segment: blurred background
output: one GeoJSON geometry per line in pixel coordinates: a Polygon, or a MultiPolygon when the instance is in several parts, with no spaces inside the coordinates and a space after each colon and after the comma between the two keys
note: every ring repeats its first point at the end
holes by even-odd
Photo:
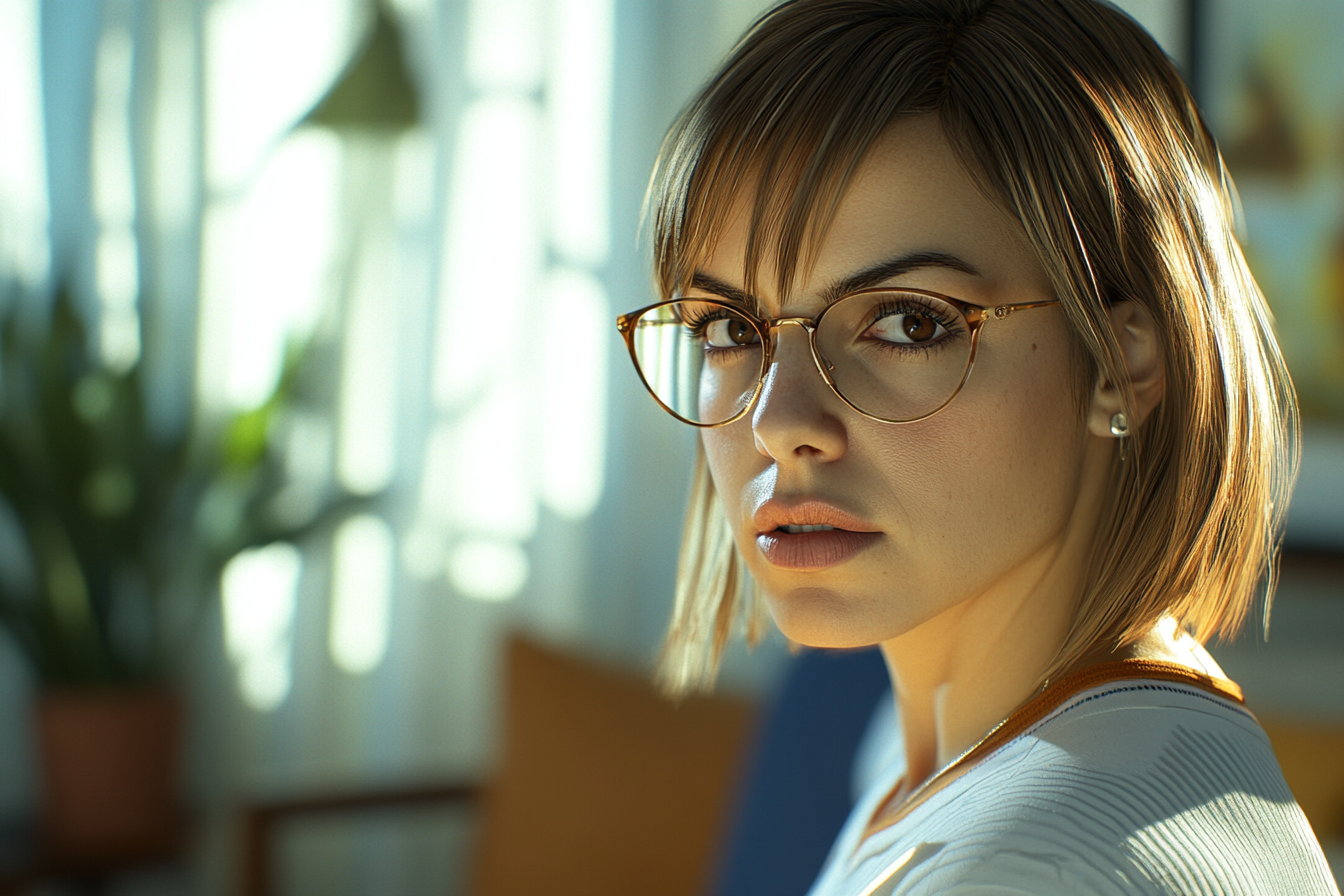
{"type": "MultiPolygon", "coordinates": [[[[647,246],[637,238],[643,190],[664,129],[766,2],[740,0],[0,0],[0,784],[0,875],[0,892],[238,893],[257,872],[282,894],[449,894],[470,892],[482,846],[481,786],[514,766],[504,732],[522,730],[504,696],[513,633],[635,682],[651,668],[669,612],[692,436],[648,400],[623,354],[613,315],[652,302],[647,246]],[[107,753],[123,751],[176,770],[170,820],[88,822],[90,810],[61,809],[47,770],[63,754],[107,753]],[[135,730],[167,730],[164,747],[79,727],[78,705],[136,693],[135,730]],[[257,837],[271,863],[256,872],[257,837]]],[[[1331,0],[1135,0],[1125,3],[1184,69],[1215,129],[1240,189],[1247,253],[1273,308],[1304,407],[1303,474],[1289,517],[1288,554],[1271,640],[1250,637],[1215,652],[1275,735],[1299,798],[1326,839],[1344,827],[1338,731],[1344,724],[1344,54],[1344,8],[1331,0]]],[[[709,803],[726,832],[754,736],[793,660],[777,640],[730,654],[723,683],[724,784],[709,803]]],[[[712,848],[699,879],[725,862],[712,848]]]]}

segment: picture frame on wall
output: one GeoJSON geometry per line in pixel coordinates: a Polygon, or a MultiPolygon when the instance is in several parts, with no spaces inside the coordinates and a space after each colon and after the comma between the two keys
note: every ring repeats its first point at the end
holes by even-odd
{"type": "Polygon", "coordinates": [[[1344,38],[1344,5],[1334,0],[1296,0],[1290,3],[1265,3],[1260,0],[1192,0],[1193,77],[1199,101],[1220,144],[1229,171],[1237,187],[1243,250],[1271,307],[1283,352],[1297,389],[1303,415],[1302,468],[1289,514],[1286,548],[1344,554],[1344,54],[1338,50],[1344,38]]]}

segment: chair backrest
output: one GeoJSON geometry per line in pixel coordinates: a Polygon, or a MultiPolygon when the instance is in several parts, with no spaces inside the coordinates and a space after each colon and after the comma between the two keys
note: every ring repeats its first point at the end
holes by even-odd
{"type": "Polygon", "coordinates": [[[1338,842],[1344,839],[1344,725],[1339,722],[1261,718],[1261,723],[1270,738],[1287,782],[1319,840],[1338,842]]]}
{"type": "Polygon", "coordinates": [[[698,896],[707,888],[754,714],[748,702],[727,697],[693,698],[675,704],[662,697],[643,676],[613,670],[515,638],[508,646],[503,756],[486,798],[473,892],[478,896],[698,896]]]}

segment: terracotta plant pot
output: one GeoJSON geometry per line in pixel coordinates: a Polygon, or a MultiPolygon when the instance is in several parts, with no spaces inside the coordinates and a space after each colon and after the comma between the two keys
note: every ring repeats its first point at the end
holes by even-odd
{"type": "Polygon", "coordinates": [[[53,853],[89,857],[147,855],[171,850],[182,837],[182,813],[178,797],[182,704],[176,693],[160,688],[126,690],[46,690],[37,700],[37,727],[41,773],[42,837],[47,848],[53,853]]]}

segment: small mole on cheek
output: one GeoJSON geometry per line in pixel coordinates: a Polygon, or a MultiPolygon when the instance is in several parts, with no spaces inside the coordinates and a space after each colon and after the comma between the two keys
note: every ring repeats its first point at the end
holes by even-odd
{"type": "Polygon", "coordinates": [[[1033,343],[1031,347],[1031,349],[1033,353],[1037,351],[1037,344],[1033,343]]]}

